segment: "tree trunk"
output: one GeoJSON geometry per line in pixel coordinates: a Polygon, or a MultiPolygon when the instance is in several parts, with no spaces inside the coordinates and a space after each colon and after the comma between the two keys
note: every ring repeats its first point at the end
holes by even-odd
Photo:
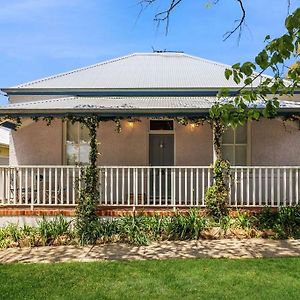
{"type": "Polygon", "coordinates": [[[215,163],[218,160],[222,160],[222,152],[221,147],[222,135],[224,131],[224,126],[220,120],[213,120],[212,126],[213,132],[213,147],[214,155],[213,153],[214,159],[213,157],[215,163]]]}

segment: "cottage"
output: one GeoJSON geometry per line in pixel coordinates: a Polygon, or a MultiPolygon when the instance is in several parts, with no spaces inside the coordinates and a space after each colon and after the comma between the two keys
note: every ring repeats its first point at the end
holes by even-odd
{"type": "MultiPolygon", "coordinates": [[[[98,134],[100,155],[98,160],[100,176],[99,191],[99,206],[104,207],[182,207],[205,206],[204,192],[212,182],[211,165],[213,158],[212,130],[208,123],[183,125],[177,119],[184,117],[199,117],[207,115],[209,109],[217,99],[216,95],[221,88],[228,88],[232,94],[241,87],[232,80],[226,80],[224,76],[226,65],[181,53],[136,53],[130,55],[1,90],[8,94],[10,104],[0,107],[0,116],[5,117],[21,117],[23,121],[19,129],[11,133],[9,167],[0,168],[0,204],[7,206],[76,206],[77,195],[76,182],[80,175],[78,163],[86,164],[88,160],[89,139],[87,130],[80,125],[62,122],[61,118],[69,114],[78,115],[100,115],[111,120],[100,124],[98,134]],[[34,122],[31,117],[51,116],[55,118],[50,127],[44,121],[34,122]],[[113,118],[120,119],[122,131],[118,133],[113,118]]],[[[227,130],[223,137],[222,146],[224,155],[233,165],[230,179],[231,193],[230,206],[275,206],[299,203],[300,135],[298,122],[283,122],[280,115],[300,113],[300,95],[298,90],[294,97],[281,99],[278,118],[250,122],[243,127],[227,130]]],[[[12,125],[8,118],[2,125],[12,125]]]]}

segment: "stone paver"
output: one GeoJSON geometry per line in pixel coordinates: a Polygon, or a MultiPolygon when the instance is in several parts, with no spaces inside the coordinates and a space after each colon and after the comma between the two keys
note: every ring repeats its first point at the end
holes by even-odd
{"type": "Polygon", "coordinates": [[[11,248],[0,251],[0,263],[14,263],[18,262],[25,263],[79,261],[112,260],[135,260],[158,259],[183,258],[249,258],[272,257],[277,257],[300,256],[300,240],[277,240],[255,239],[236,240],[234,239],[224,239],[222,240],[177,241],[171,241],[155,242],[148,246],[135,246],[124,244],[108,244],[98,245],[91,247],[65,246],[48,247],[26,248],[11,248]]]}

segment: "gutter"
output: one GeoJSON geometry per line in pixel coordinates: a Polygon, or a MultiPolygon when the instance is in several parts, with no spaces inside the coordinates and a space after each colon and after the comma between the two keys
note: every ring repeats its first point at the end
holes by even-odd
{"type": "MultiPolygon", "coordinates": [[[[214,87],[210,88],[157,88],[135,89],[122,88],[114,89],[102,89],[97,88],[93,89],[79,88],[16,88],[4,88],[1,90],[9,96],[14,95],[54,95],[77,96],[128,96],[126,97],[135,96],[216,96],[220,90],[224,88],[229,90],[229,95],[234,96],[240,88],[236,87],[214,87]]],[[[300,89],[295,90],[295,94],[300,94],[300,89]]]]}
{"type": "MultiPolygon", "coordinates": [[[[79,116],[89,116],[96,115],[106,117],[133,117],[131,116],[140,117],[185,117],[183,116],[192,117],[201,117],[209,115],[209,108],[198,109],[198,108],[188,109],[190,108],[184,109],[185,108],[177,109],[162,109],[164,108],[156,109],[134,109],[129,109],[72,109],[51,109],[47,110],[35,109],[26,110],[22,109],[0,109],[0,117],[41,117],[47,117],[51,116],[56,117],[62,117],[70,115],[79,116]]],[[[300,113],[300,108],[280,108],[278,112],[277,116],[283,116],[300,113]]]]}

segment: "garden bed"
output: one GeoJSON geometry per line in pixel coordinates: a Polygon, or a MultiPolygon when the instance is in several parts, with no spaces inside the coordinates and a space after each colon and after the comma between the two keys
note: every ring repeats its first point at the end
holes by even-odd
{"type": "MultiPolygon", "coordinates": [[[[242,239],[249,238],[270,238],[275,239],[296,238],[300,238],[300,206],[283,207],[276,211],[266,208],[259,213],[253,214],[247,211],[237,211],[219,219],[215,219],[206,215],[202,210],[193,209],[185,213],[177,213],[173,216],[145,216],[136,214],[132,216],[126,216],[117,218],[103,219],[100,218],[96,221],[90,224],[89,232],[92,234],[92,240],[95,244],[115,242],[119,242],[140,245],[147,245],[154,241],[175,240],[221,239],[228,238],[242,239]]],[[[33,227],[25,225],[21,227],[15,224],[10,224],[6,227],[0,228],[0,248],[19,247],[53,246],[64,245],[76,245],[80,244],[81,237],[78,235],[74,221],[68,221],[62,215],[51,220],[43,219],[39,221],[37,226],[33,227]]]]}

